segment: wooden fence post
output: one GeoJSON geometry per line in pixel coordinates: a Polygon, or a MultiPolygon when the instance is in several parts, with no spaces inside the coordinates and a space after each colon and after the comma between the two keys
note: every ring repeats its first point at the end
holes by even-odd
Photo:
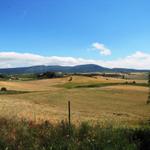
{"type": "Polygon", "coordinates": [[[71,123],[71,115],[70,111],[71,111],[70,105],[70,101],[68,101],[68,122],[70,127],[71,123]]]}

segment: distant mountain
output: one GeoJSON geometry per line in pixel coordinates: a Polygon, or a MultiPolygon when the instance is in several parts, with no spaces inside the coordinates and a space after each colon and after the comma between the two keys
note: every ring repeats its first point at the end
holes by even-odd
{"type": "Polygon", "coordinates": [[[18,74],[35,73],[43,73],[49,71],[56,72],[73,73],[82,73],[99,72],[146,72],[149,70],[140,70],[130,69],[118,68],[114,68],[112,69],[100,66],[93,64],[88,64],[84,65],[72,66],[43,66],[45,65],[37,66],[26,67],[14,68],[10,68],[0,69],[0,73],[3,74],[18,74]]]}
{"type": "Polygon", "coordinates": [[[100,66],[92,64],[89,64],[85,65],[80,65],[71,67],[71,68],[67,71],[72,72],[76,73],[74,72],[78,73],[82,73],[93,72],[97,72],[110,71],[110,70],[111,69],[100,66]]]}
{"type": "Polygon", "coordinates": [[[115,72],[149,72],[150,70],[141,70],[135,69],[121,68],[113,68],[112,71],[115,72]]]}

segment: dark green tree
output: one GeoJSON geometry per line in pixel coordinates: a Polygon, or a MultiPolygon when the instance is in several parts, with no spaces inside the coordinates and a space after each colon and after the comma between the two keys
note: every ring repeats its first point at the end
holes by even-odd
{"type": "Polygon", "coordinates": [[[148,95],[147,104],[150,104],[150,73],[149,71],[148,78],[148,83],[149,91],[148,95]]]}

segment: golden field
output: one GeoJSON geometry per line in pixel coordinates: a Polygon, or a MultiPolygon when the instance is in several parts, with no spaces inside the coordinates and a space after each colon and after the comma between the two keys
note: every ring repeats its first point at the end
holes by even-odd
{"type": "MultiPolygon", "coordinates": [[[[18,119],[21,118],[32,120],[39,122],[43,120],[48,120],[55,123],[62,120],[67,119],[67,101],[70,100],[71,102],[71,118],[74,123],[77,123],[83,121],[95,121],[112,123],[118,125],[136,125],[141,122],[146,121],[150,119],[150,105],[146,105],[146,102],[148,94],[148,88],[143,86],[131,85],[109,85],[109,83],[123,83],[127,80],[119,79],[99,77],[98,76],[94,77],[73,76],[73,80],[70,82],[68,81],[68,77],[53,79],[49,79],[26,81],[0,81],[0,87],[5,87],[9,90],[25,91],[29,91],[28,93],[20,94],[0,94],[0,116],[2,117],[18,119]],[[107,86],[95,87],[69,88],[65,88],[69,85],[77,85],[100,84],[104,84],[107,83],[107,86]]],[[[146,83],[146,80],[136,80],[136,83],[146,83]]]]}

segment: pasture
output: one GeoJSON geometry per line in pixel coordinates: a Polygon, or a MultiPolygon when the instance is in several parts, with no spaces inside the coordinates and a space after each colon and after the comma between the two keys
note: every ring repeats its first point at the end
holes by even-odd
{"type": "Polygon", "coordinates": [[[101,77],[97,76],[93,77],[73,76],[72,81],[68,81],[69,77],[60,78],[52,79],[48,79],[28,81],[0,81],[0,87],[5,87],[9,90],[14,90],[19,92],[7,94],[0,94],[0,117],[12,119],[22,119],[33,120],[37,122],[40,122],[44,120],[48,120],[51,122],[56,123],[67,119],[67,101],[70,100],[71,102],[71,119],[73,123],[77,124],[83,121],[98,122],[124,126],[136,126],[143,122],[149,121],[150,117],[150,105],[146,105],[146,102],[148,94],[148,88],[146,85],[147,80],[135,80],[137,84],[132,84],[132,80],[109,78],[101,77]],[[124,83],[128,82],[128,84],[124,83]]]}

